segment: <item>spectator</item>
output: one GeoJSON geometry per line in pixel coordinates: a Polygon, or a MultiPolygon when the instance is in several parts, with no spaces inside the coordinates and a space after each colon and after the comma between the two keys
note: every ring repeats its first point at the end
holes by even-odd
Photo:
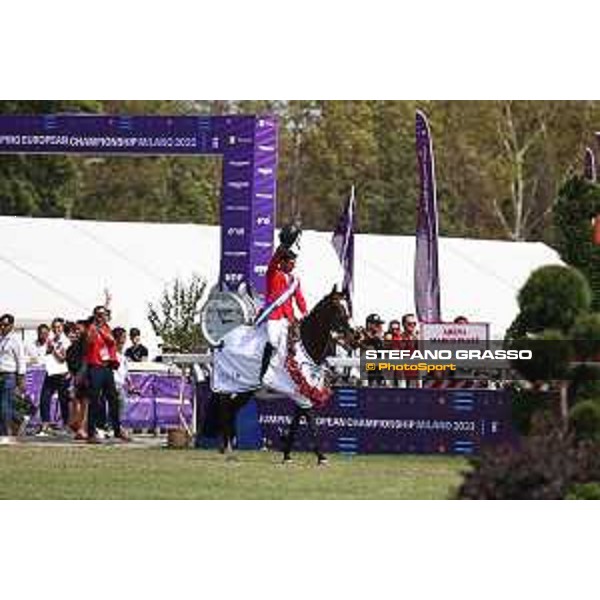
{"type": "Polygon", "coordinates": [[[462,316],[457,316],[454,320],[454,324],[461,325],[465,325],[469,323],[468,319],[466,317],[462,316]]]}
{"type": "Polygon", "coordinates": [[[66,359],[70,377],[70,396],[71,400],[70,411],[70,425],[75,435],[75,440],[87,440],[86,426],[87,416],[87,376],[85,360],[85,345],[87,328],[90,320],[80,320],[75,324],[69,324],[67,334],[71,343],[66,352],[66,359]]]}
{"type": "Polygon", "coordinates": [[[371,313],[366,320],[366,326],[365,337],[362,343],[364,348],[383,349],[383,340],[384,336],[383,329],[384,322],[377,313],[371,313]]]}
{"type": "Polygon", "coordinates": [[[37,335],[36,340],[32,343],[27,345],[25,350],[27,359],[33,363],[38,364],[43,364],[47,353],[47,346],[50,330],[47,324],[40,324],[37,328],[37,335]]]}
{"type": "MultiPolygon", "coordinates": [[[[384,346],[383,340],[384,336],[383,329],[384,322],[378,314],[372,313],[366,318],[366,327],[365,336],[361,343],[361,349],[372,349],[381,350],[384,346]]],[[[383,375],[377,371],[367,371],[367,381],[369,386],[380,385],[383,383],[384,379],[383,375]]]]}
{"type": "MultiPolygon", "coordinates": [[[[385,337],[386,347],[393,349],[401,349],[402,345],[402,334],[400,321],[396,320],[392,320],[389,324],[385,337]]],[[[393,378],[393,385],[398,387],[402,378],[402,373],[398,371],[394,371],[393,378]]]]}
{"type": "Polygon", "coordinates": [[[401,324],[398,320],[391,320],[389,323],[388,329],[385,335],[385,341],[394,341],[402,339],[401,324]]]}
{"type": "Polygon", "coordinates": [[[122,414],[125,407],[127,396],[133,389],[133,385],[129,376],[128,362],[125,357],[124,351],[124,347],[127,341],[127,333],[125,329],[121,327],[117,327],[113,329],[113,336],[115,340],[117,348],[117,358],[119,362],[119,366],[114,373],[115,383],[119,400],[119,404],[120,414],[122,414]]]}
{"type": "MultiPolygon", "coordinates": [[[[418,331],[417,329],[418,323],[414,314],[409,313],[402,316],[402,321],[403,331],[401,335],[401,339],[408,341],[413,340],[417,340],[418,335],[418,331]]],[[[416,349],[416,343],[415,346],[416,349]]]]}
{"type": "Polygon", "coordinates": [[[147,349],[141,342],[141,336],[139,328],[131,328],[129,334],[131,342],[131,346],[125,351],[125,356],[129,361],[136,362],[143,362],[148,360],[148,356],[149,354],[147,349]]]}
{"type": "Polygon", "coordinates": [[[46,375],[42,387],[40,397],[40,413],[42,424],[38,435],[45,436],[49,434],[51,419],[50,409],[52,396],[57,392],[63,428],[69,427],[69,372],[66,360],[66,352],[71,343],[64,332],[64,319],[55,317],[51,325],[51,333],[47,341],[47,352],[45,360],[46,375]]]}
{"type": "Polygon", "coordinates": [[[0,317],[0,443],[9,443],[9,437],[12,433],[15,401],[15,393],[18,388],[23,394],[25,391],[25,380],[26,366],[25,353],[22,341],[14,331],[14,315],[5,314],[0,317]]]}
{"type": "Polygon", "coordinates": [[[89,381],[88,438],[88,443],[98,443],[99,439],[97,433],[98,424],[102,423],[105,412],[105,406],[104,401],[108,403],[109,414],[115,437],[128,442],[127,436],[121,430],[118,399],[113,370],[118,368],[117,349],[116,343],[107,322],[107,309],[103,306],[98,306],[94,309],[93,320],[88,329],[86,349],[86,362],[88,367],[89,381]]]}
{"type": "MultiPolygon", "coordinates": [[[[401,335],[401,349],[413,351],[417,350],[417,340],[418,336],[417,327],[418,323],[414,314],[409,313],[402,316],[402,321],[403,331],[401,335]]],[[[403,374],[407,387],[414,388],[419,387],[419,373],[416,371],[406,371],[403,374]]]]}

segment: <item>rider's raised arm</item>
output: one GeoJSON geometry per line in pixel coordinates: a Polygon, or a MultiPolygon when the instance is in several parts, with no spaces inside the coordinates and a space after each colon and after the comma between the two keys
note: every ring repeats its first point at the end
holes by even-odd
{"type": "Polygon", "coordinates": [[[279,246],[271,258],[267,270],[267,279],[275,273],[279,268],[282,257],[285,250],[282,246],[279,246]]]}

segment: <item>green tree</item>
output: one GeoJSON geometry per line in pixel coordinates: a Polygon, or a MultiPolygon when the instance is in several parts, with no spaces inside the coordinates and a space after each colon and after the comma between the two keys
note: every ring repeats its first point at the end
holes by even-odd
{"type": "Polygon", "coordinates": [[[148,318],[156,335],[161,337],[163,341],[163,348],[167,348],[172,351],[192,353],[200,351],[205,345],[198,321],[206,289],[206,281],[198,275],[193,275],[189,283],[180,279],[176,279],[171,286],[165,289],[158,305],[148,304],[148,318]]]}
{"type": "Polygon", "coordinates": [[[599,114],[599,102],[485,101],[463,102],[431,102],[427,110],[431,118],[438,154],[438,184],[442,207],[448,194],[456,221],[467,223],[472,233],[515,240],[549,239],[550,212],[563,180],[579,168],[584,146],[588,143],[599,114]]]}
{"type": "Polygon", "coordinates": [[[593,310],[600,311],[600,246],[593,244],[591,223],[593,218],[600,213],[600,186],[590,182],[581,177],[573,177],[567,181],[560,191],[554,210],[555,238],[555,245],[563,260],[581,271],[587,278],[592,290],[593,296],[592,306],[593,310]]]}
{"type": "MultiPolygon", "coordinates": [[[[45,217],[64,217],[69,215],[72,199],[78,180],[78,167],[76,158],[67,156],[34,155],[0,155],[0,214],[22,216],[45,217]]],[[[70,112],[97,112],[101,107],[100,103],[93,101],[0,101],[0,114],[40,114],[70,112]]]]}
{"type": "MultiPolygon", "coordinates": [[[[213,157],[111,157],[81,161],[80,166],[81,183],[78,196],[75,202],[74,216],[83,219],[156,221],[165,222],[188,222],[214,224],[219,220],[220,176],[220,159],[213,157]]],[[[113,114],[195,114],[202,108],[209,110],[209,105],[203,106],[189,102],[157,101],[110,101],[103,104],[104,111],[113,114]]]]}

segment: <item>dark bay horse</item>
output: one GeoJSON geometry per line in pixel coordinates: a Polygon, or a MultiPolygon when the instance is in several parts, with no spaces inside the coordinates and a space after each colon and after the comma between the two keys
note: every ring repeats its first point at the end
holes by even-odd
{"type": "MultiPolygon", "coordinates": [[[[350,318],[347,306],[348,299],[345,293],[340,292],[335,285],[331,292],[320,301],[304,319],[290,327],[288,333],[288,344],[300,340],[306,352],[316,366],[323,365],[327,357],[335,354],[335,348],[338,343],[346,347],[354,348],[358,346],[360,335],[350,324],[350,318]]],[[[213,399],[219,403],[219,426],[222,437],[222,451],[229,454],[233,449],[233,440],[235,436],[235,426],[236,418],[240,410],[249,400],[253,396],[261,391],[256,389],[234,394],[215,393],[213,399]]]]}

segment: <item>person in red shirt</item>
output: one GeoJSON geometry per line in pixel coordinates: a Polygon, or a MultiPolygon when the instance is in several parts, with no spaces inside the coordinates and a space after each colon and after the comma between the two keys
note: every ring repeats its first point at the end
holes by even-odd
{"type": "Polygon", "coordinates": [[[397,320],[393,320],[389,322],[388,330],[385,335],[384,339],[388,344],[390,348],[396,348],[400,346],[396,343],[389,343],[390,342],[396,342],[402,339],[402,334],[400,322],[397,320]]]}
{"type": "Polygon", "coordinates": [[[108,312],[104,306],[98,306],[94,309],[93,321],[88,328],[86,346],[85,362],[87,366],[89,386],[88,443],[98,443],[98,426],[103,423],[105,412],[105,402],[108,402],[109,414],[115,437],[127,441],[128,439],[122,431],[120,421],[118,395],[115,384],[113,371],[120,365],[117,356],[117,346],[110,327],[107,322],[108,312]]]}
{"type": "MultiPolygon", "coordinates": [[[[400,321],[396,320],[391,320],[384,338],[385,342],[385,347],[391,349],[402,349],[402,331],[400,321]]],[[[397,388],[402,377],[401,372],[395,371],[393,375],[393,383],[397,388]]]]}
{"type": "Polygon", "coordinates": [[[293,272],[296,264],[297,252],[291,248],[298,243],[301,233],[298,227],[288,226],[281,231],[280,238],[281,244],[277,249],[270,261],[266,275],[267,290],[266,295],[266,307],[274,306],[266,318],[268,340],[263,357],[261,368],[261,380],[268,367],[273,351],[279,351],[281,345],[287,338],[287,329],[296,319],[294,304],[298,310],[302,318],[307,315],[307,305],[301,289],[300,281],[293,272]]]}
{"type": "MultiPolygon", "coordinates": [[[[405,350],[413,351],[417,350],[418,340],[418,335],[417,331],[418,323],[414,314],[410,313],[403,316],[402,319],[403,332],[401,334],[400,349],[405,350]]],[[[419,375],[417,371],[408,371],[403,374],[404,379],[407,380],[407,386],[412,388],[421,386],[420,385],[419,375]]]]}

